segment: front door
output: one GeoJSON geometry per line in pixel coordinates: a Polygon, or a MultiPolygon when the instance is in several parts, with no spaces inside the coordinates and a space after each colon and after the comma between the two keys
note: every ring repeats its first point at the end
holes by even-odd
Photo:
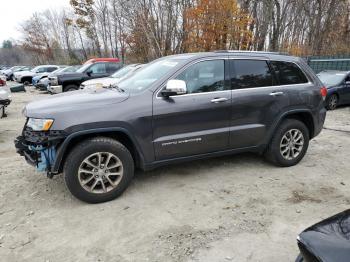
{"type": "Polygon", "coordinates": [[[217,59],[195,62],[187,67],[173,79],[177,79],[185,81],[187,86],[187,94],[163,98],[159,93],[154,97],[153,110],[153,141],[156,159],[162,160],[190,156],[224,150],[228,148],[229,138],[229,122],[231,114],[231,93],[228,81],[225,81],[225,59],[217,59]]]}
{"type": "Polygon", "coordinates": [[[94,63],[96,64],[92,64],[86,71],[87,72],[89,72],[89,74],[86,74],[84,81],[86,80],[98,78],[106,77],[110,75],[107,71],[106,63],[94,63]]]}

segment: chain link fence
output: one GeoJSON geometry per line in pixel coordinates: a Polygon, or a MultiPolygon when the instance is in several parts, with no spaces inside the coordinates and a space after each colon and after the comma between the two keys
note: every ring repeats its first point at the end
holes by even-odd
{"type": "Polygon", "coordinates": [[[310,67],[317,73],[324,70],[333,70],[350,71],[350,55],[340,55],[336,56],[312,56],[306,57],[306,59],[310,67]]]}

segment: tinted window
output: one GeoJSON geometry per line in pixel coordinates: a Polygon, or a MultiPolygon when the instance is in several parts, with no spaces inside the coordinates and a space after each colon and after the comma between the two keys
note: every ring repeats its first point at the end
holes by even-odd
{"type": "Polygon", "coordinates": [[[43,67],[38,69],[34,72],[38,73],[42,73],[46,72],[46,69],[48,68],[43,67]]]}
{"type": "Polygon", "coordinates": [[[87,70],[92,72],[92,74],[97,74],[106,73],[106,64],[102,63],[96,63],[98,64],[94,64],[88,69],[90,70],[87,70]]]}
{"type": "Polygon", "coordinates": [[[272,61],[270,62],[275,72],[277,79],[278,80],[280,85],[299,84],[308,82],[308,80],[304,74],[296,64],[288,62],[276,61],[272,61]]]}
{"type": "Polygon", "coordinates": [[[268,65],[266,61],[256,60],[231,60],[231,79],[232,89],[249,88],[269,86],[273,86],[273,80],[271,72],[268,65]]]}
{"type": "Polygon", "coordinates": [[[114,73],[120,69],[121,68],[121,64],[115,63],[108,63],[107,66],[107,72],[112,74],[113,73],[114,73]]]}
{"type": "Polygon", "coordinates": [[[58,69],[56,68],[58,67],[48,67],[46,71],[47,72],[52,72],[58,69]]]}
{"type": "Polygon", "coordinates": [[[204,61],[193,65],[186,69],[181,74],[176,77],[176,79],[185,81],[187,85],[187,93],[198,93],[205,92],[220,91],[225,90],[225,83],[224,79],[225,71],[224,60],[213,60],[209,61],[204,61]]]}

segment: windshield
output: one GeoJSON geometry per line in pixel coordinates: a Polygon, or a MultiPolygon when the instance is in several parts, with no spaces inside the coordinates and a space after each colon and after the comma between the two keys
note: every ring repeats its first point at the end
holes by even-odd
{"type": "Polygon", "coordinates": [[[119,70],[115,73],[112,75],[110,76],[113,78],[121,78],[129,73],[134,67],[135,66],[127,66],[119,70]]]}
{"type": "Polygon", "coordinates": [[[35,67],[31,70],[29,71],[36,73],[37,70],[41,68],[42,67],[39,66],[35,67]]]}
{"type": "Polygon", "coordinates": [[[321,73],[317,75],[324,85],[331,86],[340,84],[344,79],[346,75],[346,73],[321,73]]]}
{"type": "Polygon", "coordinates": [[[155,82],[164,76],[177,66],[187,60],[184,59],[179,59],[170,58],[166,59],[160,59],[139,70],[135,74],[121,82],[118,85],[120,88],[130,93],[138,93],[148,88],[155,82]]]}
{"type": "Polygon", "coordinates": [[[91,63],[87,64],[85,64],[79,68],[76,72],[79,73],[84,73],[85,70],[91,66],[91,63]]]}

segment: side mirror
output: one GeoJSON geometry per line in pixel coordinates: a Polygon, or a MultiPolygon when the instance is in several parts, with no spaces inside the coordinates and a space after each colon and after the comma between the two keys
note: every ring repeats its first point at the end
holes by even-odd
{"type": "Polygon", "coordinates": [[[164,97],[168,97],[178,95],[182,95],[187,93],[187,89],[186,82],[182,80],[169,80],[167,83],[166,88],[161,91],[162,96],[164,97]]]}
{"type": "Polygon", "coordinates": [[[93,75],[92,74],[92,70],[89,70],[85,73],[89,76],[93,75]]]}
{"type": "Polygon", "coordinates": [[[350,81],[346,81],[345,84],[347,87],[350,87],[350,81]]]}

